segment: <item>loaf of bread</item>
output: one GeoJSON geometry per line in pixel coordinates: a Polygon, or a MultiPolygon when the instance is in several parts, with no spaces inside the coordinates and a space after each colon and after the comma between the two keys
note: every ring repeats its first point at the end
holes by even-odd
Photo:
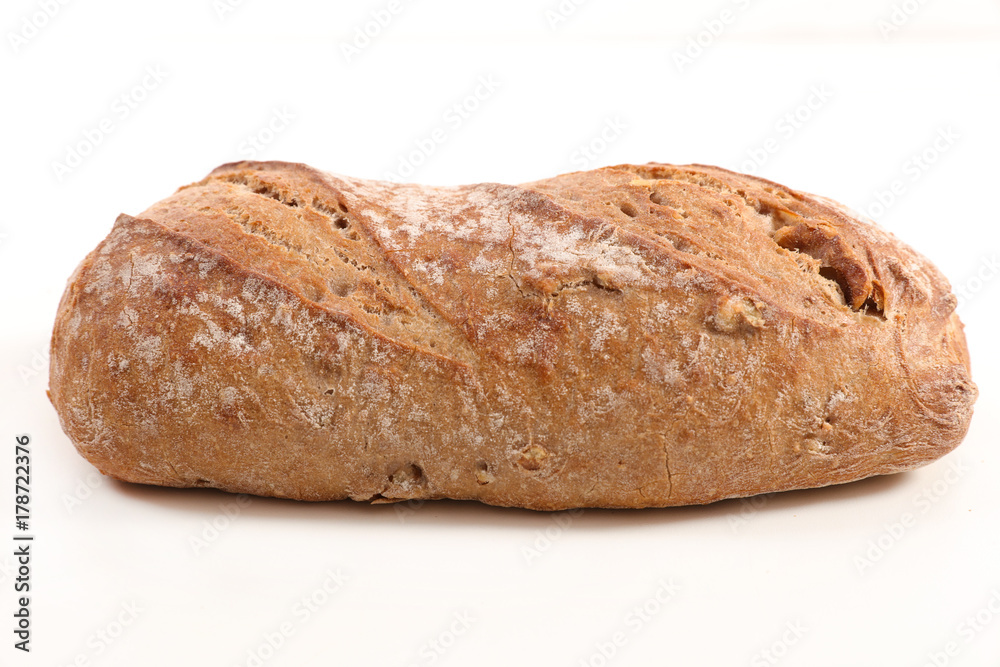
{"type": "Polygon", "coordinates": [[[952,450],[965,435],[977,395],[954,295],[935,266],[888,233],[830,200],[709,166],[625,165],[575,173],[517,186],[490,183],[449,188],[396,184],[330,175],[300,164],[243,162],[225,165],[134,217],[121,214],[108,237],[76,268],[59,307],[52,342],[49,396],[72,443],[104,474],[132,482],[180,487],[214,487],[234,492],[316,501],[347,498],[379,502],[443,497],[538,509],[671,506],[840,483],[915,468],[952,450]]]}

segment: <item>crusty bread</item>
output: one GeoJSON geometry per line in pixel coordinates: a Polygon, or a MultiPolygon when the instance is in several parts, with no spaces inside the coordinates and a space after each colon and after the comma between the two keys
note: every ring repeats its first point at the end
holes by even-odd
{"type": "Polygon", "coordinates": [[[74,272],[59,308],[52,342],[50,396],[66,432],[82,454],[107,475],[134,482],[182,487],[206,486],[244,493],[309,500],[451,498],[538,509],[668,506],[840,483],[921,466],[956,447],[966,432],[976,396],[965,343],[948,283],[930,262],[886,232],[830,201],[746,175],[706,166],[626,165],[570,174],[519,186],[485,184],[457,187],[403,185],[330,175],[296,163],[226,164],[137,216],[120,215],[111,233],[74,272]]]}

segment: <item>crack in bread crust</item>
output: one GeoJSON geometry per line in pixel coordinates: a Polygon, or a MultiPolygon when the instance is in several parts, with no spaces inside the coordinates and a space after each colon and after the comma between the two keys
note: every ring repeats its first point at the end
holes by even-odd
{"type": "Polygon", "coordinates": [[[360,216],[350,214],[338,193],[320,189],[311,190],[274,179],[272,174],[242,170],[222,173],[181,189],[178,193],[151,208],[142,214],[219,248],[238,261],[292,287],[317,304],[352,313],[360,322],[408,345],[436,355],[446,352],[463,364],[476,364],[475,352],[462,342],[460,332],[445,325],[445,320],[412,285],[402,284],[392,265],[374,243],[360,216]],[[225,224],[223,216],[253,238],[209,233],[225,224]],[[197,216],[198,226],[178,224],[178,218],[197,216]],[[256,252],[237,253],[239,247],[269,246],[256,252]],[[267,256],[276,253],[281,257],[275,261],[267,256]]]}

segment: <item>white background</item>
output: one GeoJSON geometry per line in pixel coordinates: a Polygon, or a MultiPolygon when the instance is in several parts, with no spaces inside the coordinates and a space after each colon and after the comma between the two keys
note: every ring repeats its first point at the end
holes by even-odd
{"type": "Polygon", "coordinates": [[[3,325],[0,358],[0,665],[645,665],[997,665],[1000,660],[1000,528],[997,319],[997,161],[1000,150],[1000,2],[899,0],[651,2],[603,0],[560,2],[407,1],[349,60],[343,49],[389,2],[333,3],[248,0],[222,13],[212,0],[173,2],[52,2],[47,18],[37,0],[6,0],[0,13],[2,85],[0,259],[3,325]],[[136,213],[221,163],[252,157],[306,162],[329,171],[381,179],[415,155],[411,180],[440,184],[486,181],[524,182],[572,170],[626,162],[702,162],[747,171],[862,209],[937,263],[963,295],[962,309],[980,395],[969,437],[955,452],[919,471],[837,487],[691,508],[552,515],[447,501],[415,507],[238,499],[220,492],[133,487],[101,478],[64,437],[46,397],[48,339],[58,299],[73,268],[108,232],[118,212],[136,213]],[[32,653],[14,651],[13,486],[14,436],[32,437],[32,653]],[[445,134],[429,155],[413,154],[438,126],[445,134]],[[455,103],[476,107],[455,123],[455,103]]]}

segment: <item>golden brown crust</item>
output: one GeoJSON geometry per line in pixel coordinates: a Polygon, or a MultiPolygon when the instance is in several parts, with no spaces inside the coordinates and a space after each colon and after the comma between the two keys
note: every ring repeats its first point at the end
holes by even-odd
{"type": "Polygon", "coordinates": [[[227,164],[135,217],[121,215],[110,235],[77,269],[63,298],[53,334],[50,395],[67,433],[81,453],[107,474],[129,481],[177,486],[211,486],[237,492],[312,500],[454,498],[541,509],[678,505],[843,482],[917,467],[950,451],[965,435],[976,394],[954,298],[945,279],[927,260],[880,229],[832,202],[759,179],[708,166],[622,165],[515,186],[487,184],[446,188],[395,184],[328,175],[302,165],[273,162],[227,164]]]}

